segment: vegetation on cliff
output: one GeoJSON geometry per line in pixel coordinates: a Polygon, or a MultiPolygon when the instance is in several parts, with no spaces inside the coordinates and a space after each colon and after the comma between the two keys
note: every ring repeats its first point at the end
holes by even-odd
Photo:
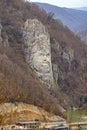
{"type": "MultiPolygon", "coordinates": [[[[61,112],[61,108],[59,104],[61,104],[65,109],[69,105],[77,106],[79,105],[79,101],[78,101],[81,94],[82,92],[83,96],[84,96],[87,91],[87,57],[87,46],[77,37],[71,32],[69,30],[67,27],[63,26],[61,22],[53,19],[53,15],[52,13],[46,14],[47,13],[34,4],[27,2],[23,0],[0,0],[0,22],[2,26],[1,34],[2,40],[0,43],[0,102],[16,102],[14,101],[20,102],[20,101],[40,106],[49,111],[58,114],[62,113],[61,112]],[[31,19],[36,18],[42,22],[46,27],[50,35],[51,46],[52,58],[52,64],[57,66],[58,71],[56,73],[58,77],[57,77],[55,82],[56,86],[54,90],[49,90],[47,85],[46,84],[42,84],[41,82],[31,68],[30,69],[25,61],[22,47],[23,45],[22,32],[22,28],[23,26],[25,21],[30,18],[31,19]]],[[[54,76],[55,78],[55,74],[54,72],[54,76]]]]}

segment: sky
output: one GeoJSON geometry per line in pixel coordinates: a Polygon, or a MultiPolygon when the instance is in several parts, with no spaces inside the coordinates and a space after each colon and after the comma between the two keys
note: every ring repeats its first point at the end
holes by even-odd
{"type": "Polygon", "coordinates": [[[72,8],[81,7],[87,7],[87,0],[28,0],[31,2],[39,2],[52,4],[57,6],[64,7],[72,8]]]}

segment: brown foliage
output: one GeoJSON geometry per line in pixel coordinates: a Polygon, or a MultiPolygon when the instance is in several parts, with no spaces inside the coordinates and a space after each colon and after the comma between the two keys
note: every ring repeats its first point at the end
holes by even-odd
{"type": "MultiPolygon", "coordinates": [[[[86,71],[87,73],[87,69],[80,65],[84,56],[84,61],[86,61],[87,55],[87,48],[84,44],[84,43],[80,41],[80,39],[73,34],[67,27],[63,26],[61,22],[58,20],[54,20],[53,18],[53,14],[51,13],[46,14],[46,12],[34,4],[28,2],[24,2],[24,0],[0,0],[0,17],[1,23],[3,27],[2,32],[2,38],[4,39],[7,34],[8,37],[9,47],[4,47],[4,45],[0,46],[0,96],[0,102],[5,101],[9,101],[13,102],[17,101],[21,101],[41,106],[49,111],[53,112],[58,113],[59,108],[58,104],[59,102],[63,105],[65,105],[63,99],[65,98],[68,101],[70,97],[72,100],[72,103],[76,102],[77,104],[77,101],[73,100],[73,95],[78,100],[76,93],[78,86],[80,86],[79,88],[84,85],[87,87],[86,82],[82,83],[81,78],[83,79],[81,75],[81,73],[85,72],[86,71]],[[37,77],[36,77],[34,72],[27,65],[24,60],[22,46],[23,42],[22,37],[22,33],[21,29],[25,21],[30,18],[32,18],[30,19],[36,18],[40,20],[45,25],[49,32],[50,36],[51,43],[52,57],[52,62],[57,64],[59,68],[63,75],[63,79],[58,79],[58,84],[60,88],[56,88],[56,90],[52,91],[52,92],[48,90],[46,85],[42,84],[37,77]],[[73,49],[75,54],[75,58],[70,69],[69,69],[67,61],[62,58],[62,56],[59,56],[59,53],[54,41],[55,39],[60,45],[62,49],[69,47],[73,49]],[[68,94],[69,98],[67,98],[66,94],[68,94]],[[62,98],[63,94],[64,98],[62,98]],[[71,93],[73,92],[74,94],[71,93]]],[[[81,92],[80,88],[78,90],[81,92]]],[[[85,63],[86,65],[87,67],[87,63],[85,63]]]]}
{"type": "MultiPolygon", "coordinates": [[[[49,111],[52,110],[49,108],[55,105],[56,107],[57,101],[51,97],[46,86],[42,84],[32,71],[32,70],[26,67],[28,69],[24,69],[19,66],[10,60],[7,56],[3,54],[4,55],[0,55],[0,102],[22,102],[20,101],[24,102],[40,106],[49,111]],[[55,100],[55,104],[54,102],[55,100]]],[[[53,111],[53,112],[55,112],[54,108],[53,111]]],[[[57,111],[56,113],[58,113],[57,111]]]]}

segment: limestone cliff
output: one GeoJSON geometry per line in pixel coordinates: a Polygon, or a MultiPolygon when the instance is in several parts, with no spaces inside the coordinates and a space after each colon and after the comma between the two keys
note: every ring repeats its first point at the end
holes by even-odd
{"type": "Polygon", "coordinates": [[[53,86],[53,76],[52,69],[51,56],[51,52],[50,37],[45,27],[41,22],[36,19],[30,20],[32,19],[30,19],[26,21],[24,25],[23,32],[24,45],[24,49],[25,59],[26,61],[36,73],[40,79],[46,83],[51,86],[53,86]]]}
{"type": "Polygon", "coordinates": [[[54,39],[53,38],[52,45],[52,61],[53,71],[53,75],[55,82],[55,83],[59,85],[58,79],[59,81],[60,77],[63,81],[66,76],[66,72],[67,74],[69,70],[69,73],[72,66],[72,61],[75,59],[74,54],[74,49],[71,48],[63,44],[64,45],[62,45],[54,39]],[[54,54],[53,50],[55,50],[56,54],[54,54]]]}

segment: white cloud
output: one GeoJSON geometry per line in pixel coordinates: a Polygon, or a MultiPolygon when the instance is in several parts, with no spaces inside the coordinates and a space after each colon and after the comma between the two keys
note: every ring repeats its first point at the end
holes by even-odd
{"type": "Polygon", "coordinates": [[[87,0],[31,0],[31,2],[40,2],[47,3],[59,6],[64,7],[82,7],[87,6],[87,0]]]}

